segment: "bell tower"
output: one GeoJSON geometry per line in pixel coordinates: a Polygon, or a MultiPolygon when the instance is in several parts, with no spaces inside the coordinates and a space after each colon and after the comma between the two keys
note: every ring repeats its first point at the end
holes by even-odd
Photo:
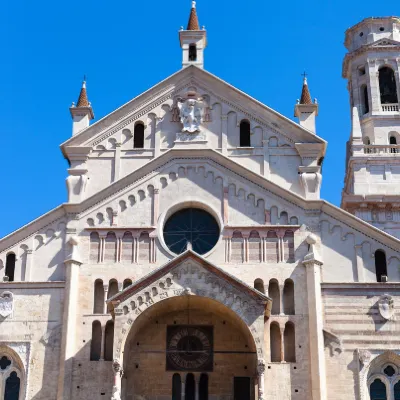
{"type": "Polygon", "coordinates": [[[382,18],[368,18],[347,30],[345,36],[345,45],[348,50],[343,63],[343,77],[348,80],[352,121],[351,137],[347,144],[346,171],[341,207],[349,212],[400,239],[400,113],[399,109],[400,89],[400,17],[384,17],[382,18]]]}
{"type": "Polygon", "coordinates": [[[200,68],[204,68],[204,50],[207,45],[206,31],[204,27],[201,30],[200,27],[196,7],[196,2],[192,0],[192,6],[186,31],[182,26],[179,33],[180,43],[183,53],[182,67],[184,68],[190,65],[195,65],[200,68]]]}

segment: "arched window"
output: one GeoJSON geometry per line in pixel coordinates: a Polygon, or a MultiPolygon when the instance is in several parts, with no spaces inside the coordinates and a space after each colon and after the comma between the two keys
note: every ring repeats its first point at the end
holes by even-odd
{"type": "Polygon", "coordinates": [[[113,350],[114,330],[114,322],[109,320],[106,324],[105,330],[104,351],[104,357],[105,361],[112,361],[113,359],[113,350]]]}
{"type": "Polygon", "coordinates": [[[288,225],[288,213],[284,211],[282,213],[281,211],[279,222],[280,225],[288,225]]]}
{"type": "Polygon", "coordinates": [[[285,326],[284,335],[284,360],[287,362],[294,362],[296,361],[295,350],[295,328],[293,323],[291,322],[287,322],[285,326]]]}
{"type": "Polygon", "coordinates": [[[197,49],[196,44],[190,44],[189,47],[189,61],[193,61],[191,62],[197,61],[197,49]]]}
{"type": "Polygon", "coordinates": [[[268,291],[268,295],[272,300],[272,307],[271,314],[275,315],[279,315],[280,313],[280,292],[278,283],[275,279],[271,279],[269,283],[268,291]]]}
{"type": "MultiPolygon", "coordinates": [[[[391,136],[389,139],[389,144],[395,146],[397,145],[397,140],[395,136],[391,136]]],[[[392,153],[398,153],[398,149],[396,148],[391,148],[390,151],[392,153]]]]}
{"type": "MultiPolygon", "coordinates": [[[[107,295],[107,299],[111,298],[112,297],[119,292],[118,283],[115,279],[111,279],[109,282],[108,292],[107,295]]],[[[111,310],[111,304],[108,304],[107,309],[108,312],[112,311],[111,310]]]]}
{"type": "Polygon", "coordinates": [[[265,294],[265,292],[264,283],[262,279],[256,279],[254,282],[254,288],[260,292],[264,294],[265,294]]]}
{"type": "Polygon", "coordinates": [[[270,352],[271,362],[281,362],[281,335],[279,326],[276,322],[272,322],[270,326],[270,352]]]}
{"type": "Polygon", "coordinates": [[[140,262],[149,263],[150,261],[150,252],[151,248],[150,243],[150,238],[148,233],[146,232],[142,232],[139,238],[139,260],[140,262]]]}
{"type": "Polygon", "coordinates": [[[232,236],[231,241],[231,261],[234,262],[243,263],[244,261],[244,240],[242,236],[241,232],[235,231],[232,236]]]}
{"type": "Polygon", "coordinates": [[[249,262],[252,262],[257,263],[261,262],[261,239],[258,232],[253,230],[250,234],[248,241],[249,253],[249,262]]]}
{"type": "Polygon", "coordinates": [[[125,279],[123,283],[123,289],[125,289],[131,285],[132,285],[132,280],[130,279],[125,279]]]}
{"type": "Polygon", "coordinates": [[[102,332],[101,325],[99,321],[94,321],[92,324],[92,334],[90,352],[90,360],[93,361],[99,361],[101,357],[101,352],[102,332]]]}
{"type": "Polygon", "coordinates": [[[267,236],[265,244],[265,261],[268,263],[278,263],[279,257],[279,239],[275,232],[273,231],[268,231],[267,236]]]}
{"type": "Polygon", "coordinates": [[[396,84],[394,71],[388,67],[382,67],[379,71],[379,80],[380,92],[381,104],[389,104],[398,103],[396,84]]]}
{"type": "Polygon", "coordinates": [[[362,113],[363,115],[369,113],[369,102],[368,93],[368,89],[366,85],[362,85],[361,88],[362,109],[362,113]]]}
{"type": "Polygon", "coordinates": [[[182,394],[182,389],[181,378],[180,374],[177,373],[173,375],[172,382],[172,400],[181,400],[182,394]]]}
{"type": "Polygon", "coordinates": [[[292,263],[295,261],[294,242],[294,235],[293,231],[286,231],[283,240],[283,261],[288,263],[292,263]]]}
{"type": "Polygon", "coordinates": [[[202,375],[201,373],[199,384],[199,400],[208,400],[208,375],[204,373],[202,375]]]}
{"type": "Polygon", "coordinates": [[[185,394],[185,400],[195,400],[195,379],[193,374],[192,373],[188,373],[186,377],[185,394]]]}
{"type": "Polygon", "coordinates": [[[98,263],[100,260],[100,238],[98,233],[94,232],[93,231],[90,235],[90,262],[93,263],[98,263]]]}
{"type": "Polygon", "coordinates": [[[400,400],[400,381],[398,381],[394,386],[393,391],[394,389],[394,400],[400,400]]]}
{"type": "Polygon", "coordinates": [[[94,304],[93,313],[96,314],[104,314],[104,306],[105,302],[104,295],[104,287],[103,282],[100,278],[95,281],[94,288],[94,304]]]}
{"type": "Polygon", "coordinates": [[[144,148],[144,133],[145,129],[144,124],[140,122],[141,123],[137,123],[134,128],[134,148],[144,148]]]}
{"type": "Polygon", "coordinates": [[[284,314],[289,315],[293,315],[295,314],[294,297],[294,284],[292,280],[288,278],[285,282],[283,292],[283,300],[284,314]]]}
{"type": "Polygon", "coordinates": [[[383,250],[377,250],[375,253],[375,264],[376,276],[377,282],[386,282],[387,280],[387,269],[386,256],[383,250]]]}
{"type": "Polygon", "coordinates": [[[380,379],[376,379],[371,383],[370,388],[370,399],[373,400],[387,400],[387,397],[386,386],[380,379]]]}
{"type": "Polygon", "coordinates": [[[8,278],[9,282],[13,282],[15,278],[15,269],[16,255],[13,253],[9,253],[6,258],[6,263],[5,274],[8,278]]]}
{"type": "Polygon", "coordinates": [[[105,239],[104,250],[104,262],[112,263],[116,262],[117,246],[117,239],[115,233],[111,232],[109,232],[106,237],[105,239]]]}
{"type": "Polygon", "coordinates": [[[126,232],[123,237],[122,240],[121,262],[126,263],[132,263],[134,260],[133,256],[134,254],[134,241],[133,236],[131,232],[126,232]]]}
{"type": "Polygon", "coordinates": [[[240,124],[240,147],[250,147],[251,145],[250,133],[251,129],[250,126],[250,122],[246,120],[242,120],[240,124]]]}
{"type": "Polygon", "coordinates": [[[13,371],[6,380],[5,385],[4,400],[17,400],[19,399],[20,387],[20,379],[17,374],[17,372],[13,371]]]}

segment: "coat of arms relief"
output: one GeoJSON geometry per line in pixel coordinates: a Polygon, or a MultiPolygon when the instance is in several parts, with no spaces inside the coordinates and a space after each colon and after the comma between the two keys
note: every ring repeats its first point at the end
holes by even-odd
{"type": "Polygon", "coordinates": [[[204,112],[207,105],[203,97],[193,93],[189,93],[187,97],[183,99],[181,98],[177,100],[177,105],[179,112],[179,119],[183,126],[182,131],[178,133],[176,138],[178,142],[187,141],[198,141],[205,142],[206,138],[205,134],[201,126],[204,121],[204,112]]]}
{"type": "Polygon", "coordinates": [[[13,295],[10,291],[6,291],[0,294],[0,317],[4,319],[11,315],[12,315],[13,311],[14,301],[13,295]]]}

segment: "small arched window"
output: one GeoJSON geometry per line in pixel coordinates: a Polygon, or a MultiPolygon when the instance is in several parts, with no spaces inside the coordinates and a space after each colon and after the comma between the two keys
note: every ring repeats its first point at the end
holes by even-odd
{"type": "MultiPolygon", "coordinates": [[[[397,140],[395,136],[391,136],[389,139],[389,144],[395,146],[397,145],[397,140]]],[[[392,153],[397,153],[398,151],[398,149],[396,148],[391,148],[390,151],[392,153]]]]}
{"type": "Polygon", "coordinates": [[[92,335],[91,339],[90,356],[90,360],[93,361],[99,361],[101,357],[101,352],[102,332],[101,325],[99,321],[94,321],[92,324],[92,335]]]}
{"type": "Polygon", "coordinates": [[[93,231],[90,235],[90,262],[93,263],[98,263],[100,260],[100,238],[98,233],[94,232],[93,231]]]}
{"type": "Polygon", "coordinates": [[[208,400],[208,375],[204,373],[200,375],[199,388],[199,400],[208,400]]]}
{"type": "Polygon", "coordinates": [[[387,400],[387,395],[386,386],[380,379],[376,379],[371,383],[370,388],[370,399],[373,400],[387,400]]]}
{"type": "Polygon", "coordinates": [[[104,306],[105,302],[104,295],[104,287],[103,282],[100,278],[95,281],[94,288],[94,308],[93,313],[96,314],[104,314],[104,306]]]}
{"type": "MultiPolygon", "coordinates": [[[[118,282],[114,279],[111,279],[109,282],[108,292],[107,295],[107,299],[109,299],[115,295],[119,292],[118,282]]],[[[107,312],[111,312],[111,304],[108,304],[107,308],[107,312]]]]}
{"type": "Polygon", "coordinates": [[[20,379],[17,374],[17,372],[13,371],[6,380],[5,383],[4,400],[17,400],[19,399],[20,389],[20,379]]]}
{"type": "Polygon", "coordinates": [[[284,335],[284,360],[287,362],[294,362],[296,361],[295,350],[295,331],[294,324],[291,322],[287,322],[285,326],[284,335]]]}
{"type": "Polygon", "coordinates": [[[268,295],[272,300],[272,307],[271,314],[275,315],[279,315],[280,311],[280,294],[278,282],[275,279],[271,279],[269,283],[268,291],[268,295]]]}
{"type": "Polygon", "coordinates": [[[271,362],[281,362],[281,334],[279,326],[276,322],[272,322],[270,326],[270,354],[271,362]]]}
{"type": "Polygon", "coordinates": [[[246,120],[242,120],[240,124],[240,147],[250,147],[251,145],[250,133],[251,134],[250,122],[246,120]]]}
{"type": "Polygon", "coordinates": [[[172,382],[172,400],[181,400],[182,388],[181,378],[180,374],[176,373],[173,375],[172,382]]]}
{"type": "Polygon", "coordinates": [[[145,129],[144,124],[140,122],[141,123],[137,123],[134,128],[134,148],[144,148],[144,133],[145,129]]]}
{"type": "Polygon", "coordinates": [[[362,109],[362,113],[363,115],[369,113],[369,104],[368,89],[366,85],[362,85],[361,88],[362,109]]]}
{"type": "Polygon", "coordinates": [[[379,80],[380,92],[381,104],[389,104],[398,103],[396,84],[394,71],[388,67],[382,67],[379,71],[379,80]]]}
{"type": "Polygon", "coordinates": [[[116,262],[117,252],[117,238],[114,232],[109,232],[106,237],[105,239],[104,248],[104,262],[112,263],[116,262]]]}
{"type": "Polygon", "coordinates": [[[397,143],[397,141],[395,137],[393,136],[391,136],[389,140],[389,143],[392,145],[396,145],[397,143]]]}
{"type": "Polygon", "coordinates": [[[189,61],[195,62],[196,60],[197,62],[197,49],[196,44],[190,44],[189,47],[189,61]]]}
{"type": "Polygon", "coordinates": [[[264,294],[265,294],[265,292],[264,283],[262,279],[256,279],[254,282],[254,288],[260,292],[264,294]]]}
{"type": "Polygon", "coordinates": [[[132,280],[130,279],[125,279],[123,283],[123,289],[125,289],[131,285],[132,285],[132,280]]]}
{"type": "Polygon", "coordinates": [[[6,258],[6,263],[5,274],[8,278],[9,282],[13,282],[15,278],[15,271],[16,255],[13,253],[9,253],[6,258]]]}
{"type": "Polygon", "coordinates": [[[106,324],[105,330],[104,351],[104,357],[105,361],[112,361],[113,359],[113,351],[114,331],[114,322],[109,320],[106,324]]]}
{"type": "Polygon", "coordinates": [[[294,293],[294,284],[292,280],[288,278],[285,282],[283,292],[283,302],[284,314],[289,315],[294,315],[295,313],[294,300],[295,300],[294,293]]]}
{"type": "Polygon", "coordinates": [[[185,400],[195,400],[195,379],[193,374],[192,373],[188,373],[186,377],[185,394],[185,400]]]}
{"type": "Polygon", "coordinates": [[[375,253],[375,266],[376,276],[377,282],[386,282],[387,280],[387,269],[386,256],[383,250],[377,250],[375,253]]]}

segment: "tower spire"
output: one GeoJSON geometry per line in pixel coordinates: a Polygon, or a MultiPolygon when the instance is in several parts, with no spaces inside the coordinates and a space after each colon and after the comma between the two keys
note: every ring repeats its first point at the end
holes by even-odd
{"type": "Polygon", "coordinates": [[[204,68],[204,50],[207,44],[206,32],[204,26],[201,30],[200,27],[196,7],[196,1],[192,1],[192,6],[186,30],[182,27],[179,33],[181,47],[183,52],[182,62],[183,68],[191,65],[195,65],[200,68],[204,68]]]}
{"type": "Polygon", "coordinates": [[[305,72],[302,74],[303,78],[303,83],[301,95],[300,100],[297,100],[297,103],[295,107],[295,117],[299,117],[299,123],[300,125],[314,133],[316,133],[316,117],[318,114],[318,105],[316,100],[312,101],[308,85],[307,79],[307,75],[305,72]]]}
{"type": "Polygon", "coordinates": [[[200,27],[197,14],[196,7],[196,1],[192,1],[192,6],[188,22],[187,29],[189,31],[196,31],[200,30],[200,27]]]}
{"type": "Polygon", "coordinates": [[[94,114],[92,109],[91,104],[88,100],[86,85],[86,77],[84,77],[78,99],[77,104],[73,103],[70,108],[70,112],[73,120],[73,135],[77,134],[80,131],[89,127],[90,121],[94,119],[94,114]]]}

